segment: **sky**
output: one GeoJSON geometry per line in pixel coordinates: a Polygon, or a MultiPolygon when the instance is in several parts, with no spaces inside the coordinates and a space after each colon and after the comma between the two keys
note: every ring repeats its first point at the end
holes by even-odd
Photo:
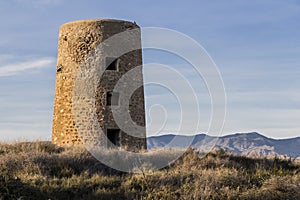
{"type": "MultiPolygon", "coordinates": [[[[61,25],[67,22],[84,19],[109,18],[135,21],[142,29],[148,27],[159,27],[171,29],[182,33],[190,37],[201,45],[208,53],[218,68],[224,83],[227,98],[226,115],[222,136],[239,132],[251,132],[255,131],[272,138],[288,138],[300,136],[299,128],[300,114],[300,2],[296,0],[256,0],[208,1],[200,0],[182,1],[156,0],[148,1],[142,0],[120,1],[112,0],[108,1],[94,0],[83,1],[77,0],[70,1],[64,0],[15,0],[7,1],[1,0],[0,5],[0,128],[0,141],[51,139],[57,51],[58,32],[61,25]]],[[[151,124],[147,129],[148,136],[158,134],[175,133],[180,121],[180,106],[174,97],[166,89],[151,85],[145,87],[146,101],[147,124],[151,124]],[[165,116],[167,124],[162,131],[156,132],[158,124],[163,120],[160,116],[165,116]],[[164,115],[160,109],[150,109],[157,104],[164,106],[168,114],[164,115]]],[[[144,64],[155,62],[172,67],[182,73],[195,89],[199,102],[202,123],[197,132],[205,133],[209,122],[210,112],[209,97],[202,78],[196,77],[190,64],[178,57],[166,52],[145,49],[143,53],[144,64]]],[[[144,72],[144,80],[151,81],[154,77],[172,81],[180,90],[180,84],[176,84],[171,74],[161,72],[150,68],[145,65],[144,72]]],[[[190,120],[194,117],[193,110],[189,108],[189,94],[182,92],[185,97],[181,102],[185,110],[190,112],[190,120]]],[[[182,131],[177,134],[190,134],[190,125],[187,117],[186,123],[182,124],[182,131]]]]}

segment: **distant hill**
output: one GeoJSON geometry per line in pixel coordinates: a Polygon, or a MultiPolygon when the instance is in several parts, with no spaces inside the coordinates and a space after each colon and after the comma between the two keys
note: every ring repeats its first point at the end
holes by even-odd
{"type": "Polygon", "coordinates": [[[239,133],[220,137],[216,137],[210,136],[204,134],[200,134],[193,136],[174,135],[170,134],[170,135],[155,136],[147,138],[148,149],[157,148],[171,148],[175,147],[180,148],[185,148],[190,146],[194,149],[199,150],[208,150],[212,147],[215,149],[222,149],[229,152],[246,156],[265,157],[275,157],[273,156],[283,157],[300,158],[300,137],[293,138],[287,139],[272,139],[255,132],[250,133],[239,133]],[[173,142],[170,144],[171,140],[173,142]]]}

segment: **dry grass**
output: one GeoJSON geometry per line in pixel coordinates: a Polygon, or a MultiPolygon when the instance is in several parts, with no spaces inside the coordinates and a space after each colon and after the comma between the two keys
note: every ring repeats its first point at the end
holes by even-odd
{"type": "MultiPolygon", "coordinates": [[[[222,151],[207,154],[204,158],[199,158],[199,154],[193,150],[189,150],[179,159],[162,170],[141,174],[132,174],[119,172],[105,166],[96,160],[86,151],[82,148],[60,148],[48,142],[24,142],[10,145],[6,144],[0,144],[0,199],[300,199],[300,165],[288,160],[270,159],[253,159],[240,156],[230,155],[222,151]]],[[[160,150],[159,154],[163,157],[167,157],[160,150]]]]}

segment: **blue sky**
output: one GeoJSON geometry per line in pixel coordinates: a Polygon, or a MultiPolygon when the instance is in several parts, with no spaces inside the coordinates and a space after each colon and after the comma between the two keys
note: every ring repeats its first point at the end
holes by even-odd
{"type": "MultiPolygon", "coordinates": [[[[52,121],[58,34],[59,26],[67,22],[81,19],[102,18],[111,18],[135,21],[142,27],[162,27],[176,30],[191,37],[203,46],[213,59],[220,71],[226,88],[227,100],[227,116],[224,128],[223,134],[256,131],[273,138],[285,138],[299,136],[300,106],[300,8],[300,2],[296,0],[262,0],[203,1],[148,1],[141,0],[127,1],[106,1],[92,0],[88,1],[46,0],[13,0],[0,2],[0,17],[1,21],[0,42],[0,141],[23,139],[50,139],[52,121]]],[[[189,69],[183,61],[169,54],[146,50],[143,55],[145,63],[154,62],[171,65],[180,70],[189,69]]],[[[147,109],[157,102],[167,105],[170,99],[162,98],[167,92],[162,89],[149,86],[146,90],[147,109]]],[[[168,107],[169,115],[168,127],[164,132],[172,131],[172,127],[176,127],[178,123],[178,110],[175,103],[168,107]]],[[[158,75],[153,71],[144,74],[147,79],[158,75]]],[[[194,82],[199,88],[199,96],[204,87],[203,83],[194,82]]],[[[158,120],[159,112],[152,115],[154,126],[158,120]]],[[[187,71],[186,75],[193,83],[193,77],[188,75],[193,71],[187,71]]],[[[189,133],[188,124],[186,124],[184,134],[189,133]]],[[[204,102],[202,109],[207,109],[204,102]]],[[[154,134],[149,129],[148,134],[154,134]]],[[[203,133],[205,128],[198,131],[203,133]]]]}

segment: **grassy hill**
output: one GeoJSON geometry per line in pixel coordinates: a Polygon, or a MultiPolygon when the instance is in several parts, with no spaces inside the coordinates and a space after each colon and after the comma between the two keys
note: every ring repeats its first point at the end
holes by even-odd
{"type": "Polygon", "coordinates": [[[204,158],[200,159],[197,152],[190,149],[179,159],[165,168],[157,171],[139,174],[134,174],[119,172],[105,166],[96,160],[83,148],[64,148],[58,147],[48,142],[25,142],[13,144],[0,144],[0,199],[120,199],[244,199],[300,199],[300,165],[289,160],[271,159],[257,159],[231,155],[223,151],[219,151],[207,154],[204,158]]]}

